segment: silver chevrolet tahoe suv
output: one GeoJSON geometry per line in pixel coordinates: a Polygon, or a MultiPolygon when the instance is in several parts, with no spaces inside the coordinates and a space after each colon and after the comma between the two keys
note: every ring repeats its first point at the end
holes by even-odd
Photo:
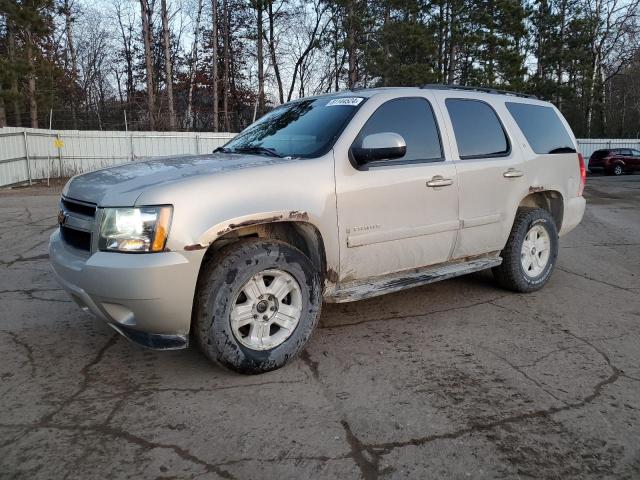
{"type": "Polygon", "coordinates": [[[239,372],[258,373],[279,368],[304,348],[318,322],[322,301],[347,303],[488,268],[502,287],[518,292],[532,292],[546,284],[556,264],[559,237],[574,229],[584,214],[585,166],[566,120],[552,104],[528,96],[487,89],[433,85],[420,88],[389,88],[356,90],[296,100],[276,108],[210,155],[184,156],[138,161],[72,177],[63,190],[58,218],[60,227],[51,237],[49,254],[56,277],[73,300],[131,340],[149,348],[178,349],[194,340],[207,357],[239,372]]]}

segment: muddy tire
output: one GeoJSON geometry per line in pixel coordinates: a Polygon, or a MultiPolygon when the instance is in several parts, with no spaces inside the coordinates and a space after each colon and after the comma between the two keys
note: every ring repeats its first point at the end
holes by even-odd
{"type": "Polygon", "coordinates": [[[547,211],[539,208],[519,208],[507,243],[501,254],[503,261],[501,265],[492,269],[493,274],[499,285],[509,290],[524,293],[532,292],[540,289],[546,284],[555,266],[558,252],[558,235],[557,228],[553,219],[547,211]]]}
{"type": "Polygon", "coordinates": [[[256,374],[274,370],[283,366],[305,346],[317,324],[320,314],[322,300],[321,277],[309,259],[299,250],[283,242],[252,239],[237,242],[223,248],[205,261],[200,274],[194,305],[193,333],[201,350],[210,359],[228,368],[241,373],[256,374]]]}

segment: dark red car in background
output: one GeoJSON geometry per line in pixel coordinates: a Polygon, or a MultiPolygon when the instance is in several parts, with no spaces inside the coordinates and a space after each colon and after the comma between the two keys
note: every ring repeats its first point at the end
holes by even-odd
{"type": "Polygon", "coordinates": [[[610,175],[621,175],[624,173],[631,173],[640,170],[640,151],[629,148],[615,148],[611,149],[605,149],[597,150],[589,157],[588,169],[592,172],[604,172],[610,175]]]}

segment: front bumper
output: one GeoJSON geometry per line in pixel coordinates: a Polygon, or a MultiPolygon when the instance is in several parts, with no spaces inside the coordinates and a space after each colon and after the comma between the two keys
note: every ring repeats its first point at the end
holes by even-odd
{"type": "Polygon", "coordinates": [[[145,254],[132,254],[108,252],[86,252],[74,249],[63,242],[58,230],[50,236],[49,257],[56,279],[76,303],[107,323],[130,340],[145,347],[157,349],[174,349],[187,347],[191,320],[191,314],[198,273],[204,250],[189,252],[168,252],[145,254]]]}

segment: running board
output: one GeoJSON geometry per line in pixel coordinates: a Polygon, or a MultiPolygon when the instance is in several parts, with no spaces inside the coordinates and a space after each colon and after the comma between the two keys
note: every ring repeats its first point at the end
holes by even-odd
{"type": "Polygon", "coordinates": [[[498,256],[485,256],[462,262],[444,264],[390,274],[363,281],[356,281],[345,283],[325,292],[325,300],[330,303],[341,303],[355,301],[378,296],[428,284],[498,266],[502,263],[502,258],[498,256]]]}

